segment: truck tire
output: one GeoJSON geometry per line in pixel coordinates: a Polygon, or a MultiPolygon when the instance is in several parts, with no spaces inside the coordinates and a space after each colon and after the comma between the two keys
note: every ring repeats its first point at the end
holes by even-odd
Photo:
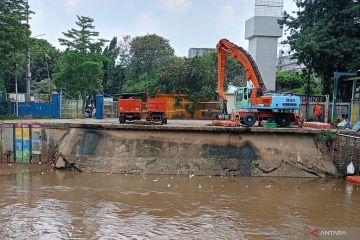
{"type": "Polygon", "coordinates": [[[248,114],[244,116],[242,120],[244,124],[246,127],[250,127],[254,126],[255,122],[256,124],[256,119],[255,115],[251,114],[248,114]]]}
{"type": "Polygon", "coordinates": [[[276,119],[276,123],[281,127],[286,127],[290,125],[291,121],[290,117],[288,115],[284,115],[282,116],[278,116],[276,119]]]}
{"type": "Polygon", "coordinates": [[[162,119],[162,124],[167,124],[167,119],[165,118],[166,119],[162,119]]]}
{"type": "Polygon", "coordinates": [[[125,115],[121,115],[120,114],[119,119],[120,124],[124,124],[126,121],[126,116],[125,115]]]}

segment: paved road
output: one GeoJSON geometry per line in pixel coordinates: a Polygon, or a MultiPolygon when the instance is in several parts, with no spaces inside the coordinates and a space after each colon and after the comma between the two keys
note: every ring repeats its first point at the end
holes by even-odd
{"type": "MultiPolygon", "coordinates": [[[[114,118],[110,119],[105,119],[101,120],[93,119],[30,119],[12,120],[2,121],[5,123],[41,123],[41,124],[48,123],[72,123],[81,124],[79,123],[88,124],[99,124],[104,125],[119,124],[119,122],[117,118],[114,118]]],[[[212,122],[209,120],[168,120],[168,125],[171,126],[193,126],[191,127],[198,126],[206,126],[212,122]]]]}

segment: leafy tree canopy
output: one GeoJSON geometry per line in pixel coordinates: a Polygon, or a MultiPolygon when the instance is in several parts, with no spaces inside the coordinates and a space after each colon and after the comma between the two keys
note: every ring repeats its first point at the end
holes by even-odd
{"type": "Polygon", "coordinates": [[[79,16],[77,14],[77,19],[79,20],[74,23],[77,25],[78,29],[72,28],[66,32],[63,32],[63,35],[67,38],[59,38],[60,44],[67,47],[67,50],[78,51],[76,52],[96,53],[100,53],[103,46],[106,41],[105,39],[99,39],[99,32],[95,31],[94,32],[95,26],[93,25],[94,19],[90,18],[91,17],[79,16]]]}
{"type": "MultiPolygon", "coordinates": [[[[25,64],[23,61],[25,60],[24,55],[29,42],[29,37],[31,33],[28,25],[26,21],[28,14],[32,13],[28,9],[27,2],[24,0],[0,0],[0,5],[0,76],[5,82],[8,91],[14,91],[13,84],[9,84],[13,82],[14,72],[14,65],[17,64],[18,68],[25,64]]],[[[18,74],[22,70],[18,69],[18,74]]]]}
{"type": "MultiPolygon", "coordinates": [[[[276,88],[278,92],[290,92],[296,94],[306,94],[307,92],[307,75],[304,74],[299,72],[293,72],[277,71],[276,76],[276,88]]],[[[319,80],[316,79],[316,78],[314,74],[310,75],[310,94],[321,94],[322,92],[321,86],[319,86],[319,80]]]]}
{"type": "Polygon", "coordinates": [[[331,93],[332,86],[332,82],[331,78],[336,70],[341,71],[354,71],[360,69],[360,1],[352,0],[295,0],[296,4],[299,9],[294,17],[285,11],[281,24],[286,27],[290,34],[285,42],[289,44],[293,52],[295,57],[309,69],[314,71],[321,79],[324,93],[331,93]]]}
{"type": "Polygon", "coordinates": [[[94,31],[95,27],[93,24],[93,19],[89,17],[77,16],[78,20],[76,23],[79,29],[74,29],[74,28],[63,34],[69,39],[59,39],[61,45],[67,46],[67,50],[62,55],[57,65],[56,73],[53,74],[57,88],[61,89],[67,92],[67,94],[73,97],[81,97],[82,99],[91,98],[91,96],[102,90],[103,63],[104,59],[101,53],[101,49],[104,44],[105,40],[98,38],[99,32],[94,31]]]}
{"type": "Polygon", "coordinates": [[[45,79],[51,78],[52,74],[54,73],[56,61],[60,58],[60,52],[46,40],[33,38],[32,37],[30,45],[31,65],[31,74],[33,82],[39,82],[45,79]]]}
{"type": "Polygon", "coordinates": [[[5,87],[3,79],[2,79],[0,75],[0,92],[3,91],[7,90],[5,88],[5,87]]]}

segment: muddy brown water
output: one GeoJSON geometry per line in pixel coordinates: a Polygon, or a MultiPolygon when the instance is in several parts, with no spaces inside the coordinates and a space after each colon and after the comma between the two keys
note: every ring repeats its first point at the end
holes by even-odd
{"type": "Polygon", "coordinates": [[[215,177],[143,176],[130,176],[111,174],[94,174],[44,171],[34,172],[23,170],[19,172],[0,176],[0,239],[211,239],[313,239],[309,232],[315,229],[358,229],[360,225],[360,186],[352,185],[341,179],[261,178],[250,177],[234,178],[215,177]]]}

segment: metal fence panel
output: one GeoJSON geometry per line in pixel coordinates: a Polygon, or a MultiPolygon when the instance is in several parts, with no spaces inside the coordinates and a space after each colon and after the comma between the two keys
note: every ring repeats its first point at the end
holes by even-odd
{"type": "Polygon", "coordinates": [[[61,104],[61,118],[66,119],[84,118],[83,107],[83,101],[81,100],[76,100],[62,99],[61,104]]]}
{"type": "Polygon", "coordinates": [[[13,124],[4,124],[3,126],[1,139],[2,147],[2,161],[5,162],[14,162],[14,150],[13,152],[14,146],[14,129],[13,124]]]}
{"type": "Polygon", "coordinates": [[[117,118],[118,116],[118,102],[113,98],[106,97],[105,99],[104,97],[104,118],[117,118]]]}

